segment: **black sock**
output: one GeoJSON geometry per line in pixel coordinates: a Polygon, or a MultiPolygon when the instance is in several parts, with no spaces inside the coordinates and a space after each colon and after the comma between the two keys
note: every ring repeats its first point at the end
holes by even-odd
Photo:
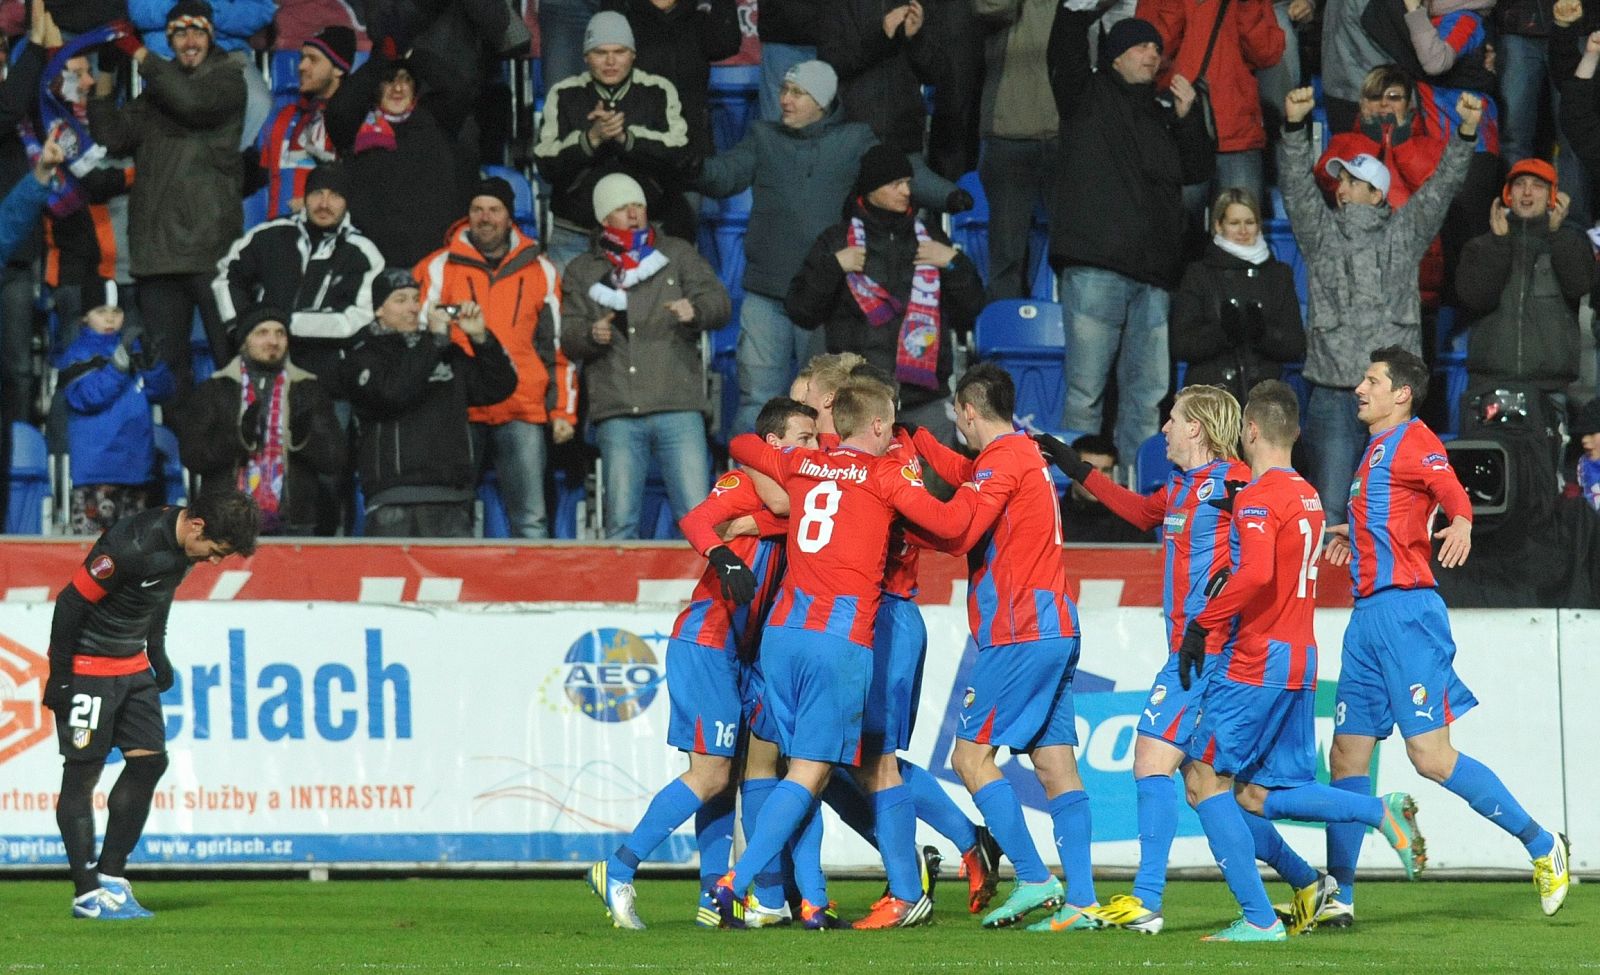
{"type": "Polygon", "coordinates": [[[155,786],[169,763],[166,753],[129,757],[108,798],[109,817],[98,872],[117,877],[123,876],[128,858],[141,835],[151,807],[155,786]]]}
{"type": "Polygon", "coordinates": [[[80,896],[99,887],[94,859],[95,845],[95,825],[93,811],[93,791],[103,767],[103,762],[79,762],[69,761],[64,764],[62,783],[56,817],[66,851],[76,895],[80,896]]]}

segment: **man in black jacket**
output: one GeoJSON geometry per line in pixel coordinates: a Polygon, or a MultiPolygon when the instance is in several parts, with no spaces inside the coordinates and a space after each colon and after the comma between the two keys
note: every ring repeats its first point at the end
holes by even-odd
{"type": "Polygon", "coordinates": [[[1173,76],[1170,93],[1158,93],[1153,83],[1161,67],[1161,39],[1152,24],[1136,17],[1118,22],[1099,45],[1099,70],[1090,70],[1088,34],[1099,13],[1093,6],[1083,10],[1060,8],[1049,40],[1048,67],[1063,134],[1051,224],[1050,261],[1060,275],[1059,293],[1067,323],[1065,369],[1067,385],[1063,427],[1100,433],[1106,379],[1115,364],[1119,394],[1114,441],[1122,456],[1136,456],[1141,443],[1159,429],[1158,406],[1169,386],[1167,318],[1171,289],[1177,285],[1182,266],[1183,217],[1181,187],[1211,178],[1215,146],[1195,105],[1196,91],[1182,75],[1173,76]]]}
{"type": "Polygon", "coordinates": [[[621,12],[627,19],[637,43],[637,68],[671,81],[678,93],[693,155],[705,159],[715,153],[708,105],[711,64],[739,54],[743,39],[736,0],[603,0],[602,8],[621,12]]]}
{"type": "Polygon", "coordinates": [[[371,287],[376,320],[359,335],[340,372],[360,426],[357,466],[366,506],[365,535],[376,537],[468,537],[472,536],[474,484],[478,473],[466,408],[499,403],[514,392],[518,376],[502,345],[486,327],[480,308],[469,302],[456,309],[436,308],[429,312],[426,332],[421,327],[420,285],[403,268],[383,271],[371,287]],[[452,326],[459,330],[466,342],[452,341],[452,326]]]}
{"type": "Polygon", "coordinates": [[[313,169],[306,179],[303,208],[297,214],[258,224],[235,242],[220,262],[212,288],[221,317],[231,325],[240,312],[265,303],[286,312],[291,351],[298,366],[329,381],[336,378],[339,360],[357,333],[374,319],[370,296],[373,281],[386,265],[377,247],[353,225],[347,211],[348,176],[342,163],[326,162],[313,169]]]}

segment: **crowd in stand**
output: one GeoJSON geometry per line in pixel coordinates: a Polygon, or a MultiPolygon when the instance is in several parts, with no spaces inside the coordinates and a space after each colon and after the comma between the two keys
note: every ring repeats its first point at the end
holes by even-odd
{"type": "MultiPolygon", "coordinates": [[[[491,472],[513,536],[549,537],[546,498],[558,453],[597,449],[603,534],[638,538],[644,485],[654,471],[677,518],[704,497],[715,465],[703,334],[737,324],[738,433],[819,352],[856,352],[898,380],[902,418],[956,443],[949,378],[986,303],[1029,295],[1030,266],[1047,259],[1065,320],[1064,415],[1035,422],[1080,434],[1084,457],[1110,468],[1158,432],[1179,375],[1242,393],[1261,378],[1304,377],[1304,466],[1336,524],[1364,439],[1353,394],[1369,349],[1394,344],[1437,360],[1449,321],[1466,334],[1467,405],[1502,387],[1534,397],[1573,434],[1566,482],[1600,509],[1600,420],[1584,375],[1579,307],[1597,284],[1589,173],[1600,172],[1600,5],[1566,0],[758,0],[427,0],[365,0],[351,18],[307,17],[312,0],[8,0],[0,21],[18,30],[0,92],[0,182],[13,187],[0,211],[0,423],[43,423],[70,462],[72,531],[90,533],[160,500],[152,409],[177,433],[183,465],[204,484],[237,486],[257,498],[269,533],[470,536],[478,485],[491,472]],[[712,119],[711,65],[738,53],[752,18],[760,39],[760,119],[719,149],[712,119]],[[728,282],[695,247],[703,205],[751,191],[742,279],[728,282]],[[528,58],[534,27],[545,98],[525,144],[509,144],[501,60],[528,58]],[[975,169],[988,205],[987,267],[953,245],[943,219],[975,205],[955,180],[975,169]],[[479,170],[511,159],[548,189],[548,225],[520,223],[516,186],[479,170]],[[298,97],[275,101],[255,57],[276,36],[298,50],[298,97]],[[1267,244],[1278,199],[1306,268],[1303,286],[1267,244]],[[195,376],[190,334],[198,321],[215,372],[195,376]],[[56,329],[34,335],[38,294],[54,306],[56,329]],[[246,226],[242,199],[265,199],[264,213],[246,226]],[[1048,223],[1048,253],[1034,254],[1038,222],[1048,223]]],[[[1103,524],[1090,498],[1067,495],[1068,526],[1103,524]]]]}

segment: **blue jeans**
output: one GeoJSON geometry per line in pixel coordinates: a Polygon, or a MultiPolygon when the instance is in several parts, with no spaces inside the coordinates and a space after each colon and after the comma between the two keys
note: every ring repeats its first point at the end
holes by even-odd
{"type": "Polygon", "coordinates": [[[602,515],[606,539],[630,539],[639,537],[639,517],[647,477],[653,463],[662,476],[675,522],[704,499],[710,483],[710,463],[703,415],[696,411],[673,411],[634,417],[613,417],[596,424],[596,438],[602,458],[604,501],[602,515]]]}
{"type": "Polygon", "coordinates": [[[498,488],[512,537],[540,539],[548,538],[545,492],[545,481],[547,448],[545,425],[513,420],[500,424],[472,424],[478,456],[494,467],[498,481],[498,488]]]}
{"type": "Polygon", "coordinates": [[[600,8],[599,0],[540,0],[537,17],[540,33],[541,71],[545,92],[562,80],[586,70],[583,58],[583,37],[588,21],[600,8]]]}
{"type": "Polygon", "coordinates": [[[1066,343],[1064,372],[1067,385],[1063,421],[1065,430],[1097,433],[1101,430],[1105,388],[1109,374],[1115,365],[1119,393],[1114,442],[1125,463],[1131,463],[1143,441],[1158,432],[1161,423],[1158,411],[1169,385],[1168,315],[1170,296],[1167,291],[1104,269],[1076,266],[1061,272],[1059,290],[1065,322],[1066,343]]]}
{"type": "Polygon", "coordinates": [[[1357,404],[1352,390],[1312,384],[1302,430],[1310,467],[1310,480],[1322,500],[1327,522],[1331,526],[1346,523],[1349,492],[1356,468],[1370,438],[1367,428],[1357,417],[1357,404]]]}
{"type": "Polygon", "coordinates": [[[781,113],[779,105],[779,93],[785,76],[790,68],[801,62],[816,59],[816,47],[778,43],[762,43],[761,48],[761,78],[759,96],[760,118],[774,122],[781,122],[781,113]]]}
{"type": "Polygon", "coordinates": [[[565,266],[575,257],[587,252],[593,242],[589,234],[577,232],[555,223],[552,219],[545,244],[545,255],[557,269],[558,273],[564,272],[565,266]]]}
{"type": "MultiPolygon", "coordinates": [[[[1502,158],[1507,168],[1524,159],[1537,155],[1535,141],[1541,96],[1548,92],[1553,117],[1559,117],[1560,95],[1554,79],[1549,77],[1548,39],[1502,33],[1500,40],[1502,158]]],[[[1560,189],[1572,197],[1569,214],[1587,225],[1589,209],[1586,177],[1577,158],[1564,134],[1558,132],[1560,149],[1557,160],[1560,189]]]]}
{"type": "Polygon", "coordinates": [[[742,304],[736,357],[740,392],[740,402],[733,434],[752,431],[760,408],[771,398],[786,395],[795,376],[811,357],[824,351],[824,335],[821,329],[810,331],[799,328],[785,315],[781,301],[747,291],[742,304]]]}

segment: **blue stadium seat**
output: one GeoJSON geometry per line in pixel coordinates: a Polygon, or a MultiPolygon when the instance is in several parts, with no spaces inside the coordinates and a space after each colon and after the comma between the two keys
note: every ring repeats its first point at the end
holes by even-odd
{"type": "Polygon", "coordinates": [[[987,201],[981,182],[976,172],[967,172],[957,180],[957,185],[971,195],[974,201],[974,207],[966,212],[950,216],[950,235],[953,243],[973,260],[981,277],[987,285],[988,265],[988,235],[989,213],[987,201]]]}
{"type": "Polygon", "coordinates": [[[670,503],[664,482],[653,467],[646,483],[640,510],[638,529],[640,539],[661,540],[681,539],[681,535],[672,514],[670,503]]]}
{"type": "Polygon", "coordinates": [[[759,65],[739,65],[735,66],[711,66],[708,94],[708,107],[716,152],[726,152],[742,140],[751,122],[755,120],[758,108],[761,70],[759,65]]]}
{"type": "Polygon", "coordinates": [[[1175,466],[1166,456],[1166,440],[1163,434],[1158,433],[1146,439],[1140,446],[1135,462],[1135,489],[1142,494],[1149,494],[1160,488],[1175,466]]]}
{"type": "Polygon", "coordinates": [[[181,462],[177,436],[171,428],[157,424],[154,428],[154,443],[162,482],[165,487],[165,503],[175,505],[187,504],[188,499],[187,474],[181,462]]]}
{"type": "Polygon", "coordinates": [[[502,539],[511,537],[508,519],[499,493],[496,472],[492,467],[485,471],[477,489],[477,495],[482,511],[482,528],[481,537],[486,538],[502,539]]]}
{"type": "Polygon", "coordinates": [[[1016,386],[1016,418],[1018,423],[1031,429],[1048,429],[1058,425],[1063,412],[1065,393],[1063,369],[1064,329],[1061,306],[1053,303],[1013,299],[991,302],[980,315],[975,330],[976,351],[979,359],[997,362],[1011,374],[1016,386]]]}
{"type": "Polygon", "coordinates": [[[5,530],[9,534],[39,535],[43,533],[45,522],[45,510],[51,497],[49,457],[45,437],[39,429],[27,423],[16,421],[11,426],[12,439],[8,505],[5,530]]]}
{"type": "Polygon", "coordinates": [[[486,178],[498,177],[506,180],[512,186],[514,202],[513,218],[521,231],[535,239],[540,239],[537,203],[531,183],[525,174],[510,167],[494,165],[482,166],[482,175],[486,178]]]}
{"type": "Polygon", "coordinates": [[[578,505],[587,498],[583,472],[574,474],[563,468],[555,471],[556,504],[550,522],[551,538],[573,540],[578,539],[578,505]]]}
{"type": "Polygon", "coordinates": [[[1263,232],[1273,256],[1289,266],[1293,273],[1296,292],[1301,307],[1302,321],[1307,321],[1307,269],[1287,218],[1274,217],[1266,221],[1263,232]]]}
{"type": "Polygon", "coordinates": [[[1433,388],[1441,390],[1446,399],[1447,419],[1447,432],[1460,433],[1460,403],[1468,385],[1467,357],[1468,327],[1454,307],[1439,308],[1435,325],[1436,347],[1433,388]]]}

